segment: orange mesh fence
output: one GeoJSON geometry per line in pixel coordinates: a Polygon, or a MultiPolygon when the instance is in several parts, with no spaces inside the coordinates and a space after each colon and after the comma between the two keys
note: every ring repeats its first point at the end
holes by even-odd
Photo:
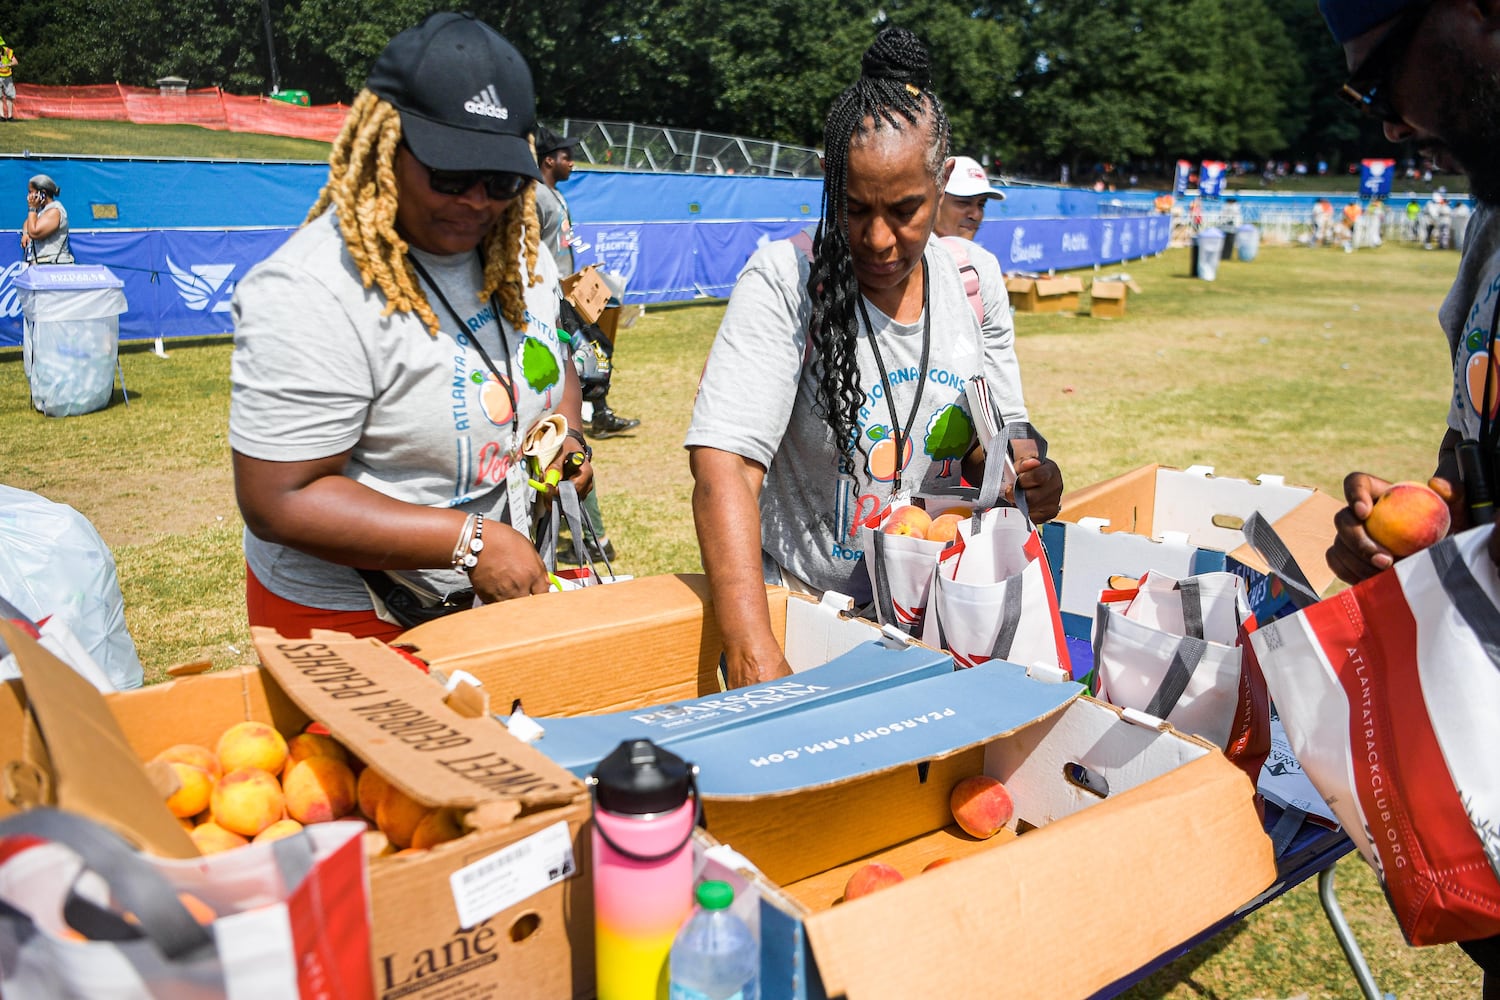
{"type": "Polygon", "coordinates": [[[126,121],[142,124],[191,124],[213,129],[277,135],[331,142],[338,134],[349,108],[341,103],[304,107],[262,96],[229,95],[218,88],[189,90],[184,93],[164,94],[157,89],[117,84],[57,87],[17,83],[15,117],[26,119],[53,118],[110,121],[126,121]]]}

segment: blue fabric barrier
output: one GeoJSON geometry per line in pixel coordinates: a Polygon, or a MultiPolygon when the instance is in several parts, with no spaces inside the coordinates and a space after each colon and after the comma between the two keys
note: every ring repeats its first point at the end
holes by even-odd
{"type": "MultiPolygon", "coordinates": [[[[105,264],[124,280],[128,309],[119,322],[121,340],[210,335],[232,332],[230,302],[236,283],[253,265],[273,252],[294,230],[289,228],[216,231],[74,232],[71,241],[78,261],[105,264]]],[[[578,225],[579,236],[590,246],[577,256],[579,266],[596,262],[627,277],[626,303],[656,303],[728,295],[744,263],[761,243],[787,237],[810,223],[802,221],[709,221],[578,225]]],[[[997,255],[1007,272],[1076,268],[1142,257],[1164,250],[1171,226],[1164,216],[1108,219],[1044,219],[985,221],[978,241],[997,255]]],[[[0,346],[17,346],[22,339],[21,304],[12,280],[22,266],[18,239],[0,234],[0,346]]]]}
{"type": "MultiPolygon", "coordinates": [[[[267,227],[296,227],[305,217],[329,174],[326,163],[210,161],[143,161],[124,159],[17,158],[0,157],[0,194],[13,195],[24,216],[21,200],[30,177],[42,172],[52,177],[60,187],[60,199],[68,210],[70,229],[169,229],[267,227]]],[[[0,216],[0,225],[17,227],[22,219],[0,216]]]]}
{"type": "MultiPolygon", "coordinates": [[[[574,227],[588,248],[576,256],[577,265],[597,264],[627,278],[626,304],[728,296],[743,264],[762,242],[788,237],[814,221],[742,222],[579,224],[574,227]]],[[[978,233],[978,242],[997,256],[1006,272],[1059,270],[1136,259],[1164,251],[1170,238],[1170,220],[1163,215],[1124,218],[985,220],[978,233]]]]}
{"type": "MultiPolygon", "coordinates": [[[[105,264],[124,280],[128,309],[119,322],[121,339],[215,335],[232,332],[231,298],[236,284],[254,264],[274,251],[303,220],[327,175],[322,163],[0,157],[0,191],[24,192],[29,176],[45,172],[58,182],[70,216],[72,246],[79,262],[105,264]]],[[[563,188],[587,249],[578,255],[577,264],[599,263],[628,277],[627,303],[652,303],[728,295],[741,268],[757,246],[815,224],[821,209],[822,179],[579,171],[563,188]]],[[[1041,271],[1091,266],[1161,252],[1169,242],[1169,221],[1162,216],[1099,217],[1110,196],[1061,188],[1012,188],[1005,202],[992,204],[978,241],[997,254],[1006,270],[1041,271]]],[[[18,230],[0,230],[0,346],[17,346],[22,340],[21,304],[12,280],[22,265],[18,230]]]]}
{"type": "MultiPolygon", "coordinates": [[[[121,340],[225,334],[233,331],[230,303],[236,282],[255,264],[269,255],[295,231],[290,228],[220,231],[73,232],[70,237],[75,256],[81,263],[105,264],[123,281],[128,310],[119,318],[121,340]]],[[[23,268],[18,239],[0,234],[0,347],[22,343],[22,305],[13,279],[23,268]]]]}

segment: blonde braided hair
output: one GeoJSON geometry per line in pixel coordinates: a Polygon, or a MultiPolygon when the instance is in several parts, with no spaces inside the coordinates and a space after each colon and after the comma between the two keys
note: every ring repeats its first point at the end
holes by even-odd
{"type": "MultiPolygon", "coordinates": [[[[395,230],[399,192],[393,165],[401,139],[400,112],[368,90],[363,90],[355,99],[330,155],[328,180],[304,222],[315,220],[333,206],[349,253],[359,271],[365,288],[377,285],[386,299],[384,317],[396,311],[414,313],[434,338],[441,327],[408,258],[409,243],[395,230]]],[[[537,267],[540,229],[533,185],[508,205],[499,223],[485,236],[483,244],[484,274],[480,302],[497,295],[503,316],[516,331],[526,329],[524,292],[527,285],[541,282],[537,267]],[[523,278],[519,263],[523,251],[529,283],[523,278]]]]}

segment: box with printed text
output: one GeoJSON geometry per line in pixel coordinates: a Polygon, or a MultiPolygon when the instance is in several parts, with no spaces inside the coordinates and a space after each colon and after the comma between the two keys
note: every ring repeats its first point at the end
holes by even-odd
{"type": "Polygon", "coordinates": [[[836,597],[820,603],[768,587],[770,618],[795,674],[738,692],[720,692],[716,673],[722,644],[703,577],[649,577],[605,588],[533,597],[467,612],[414,629],[402,638],[437,670],[475,674],[500,706],[517,699],[545,731],[535,745],[565,755],[576,768],[632,725],[698,766],[707,830],[735,853],[717,869],[758,891],[763,997],[972,995],[974,981],[1006,982],[1013,995],[1084,996],[1236,909],[1269,883],[1275,871],[1248,780],[1205,743],[1158,725],[1138,725],[1055,676],[1032,678],[1022,666],[996,661],[958,672],[941,655],[841,613],[836,597]],[[990,841],[973,840],[953,825],[948,796],[958,780],[981,773],[1001,778],[1016,798],[1017,818],[990,841]],[[836,904],[852,869],[876,857],[910,872],[909,883],[848,905],[836,904]],[[1079,959],[1066,928],[1109,925],[1112,947],[1079,959]],[[1082,863],[1103,841],[1114,859],[1103,874],[1082,863]],[[1162,902],[1146,922],[1133,909],[1145,893],[1162,902]],[[569,650],[568,666],[536,655],[554,644],[569,650]],[[922,866],[944,855],[957,863],[917,878],[922,866]]]}
{"type": "Polygon", "coordinates": [[[389,855],[381,835],[367,834],[374,975],[377,998],[496,1000],[503,997],[579,998],[593,995],[592,894],[584,829],[590,811],[584,786],[544,756],[513,738],[491,716],[480,692],[466,685],[451,693],[380,642],[321,632],[308,640],[288,640],[262,629],[254,639],[265,667],[202,674],[127,692],[75,697],[67,712],[43,718],[23,681],[0,685],[0,758],[11,775],[28,775],[0,809],[50,803],[102,820],[154,853],[187,858],[197,851],[163,804],[141,762],[179,742],[213,746],[227,727],[246,720],[262,721],[291,736],[317,720],[354,755],[424,806],[450,808],[462,817],[463,836],[423,851],[389,855]],[[114,752],[80,753],[110,732],[114,752]]]}

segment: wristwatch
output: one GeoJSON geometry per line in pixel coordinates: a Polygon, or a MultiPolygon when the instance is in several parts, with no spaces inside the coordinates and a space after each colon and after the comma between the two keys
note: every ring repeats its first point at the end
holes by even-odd
{"type": "Polygon", "coordinates": [[[569,428],[566,433],[566,436],[572,438],[580,444],[585,461],[592,461],[593,450],[582,433],[578,430],[574,428],[569,428]]]}

